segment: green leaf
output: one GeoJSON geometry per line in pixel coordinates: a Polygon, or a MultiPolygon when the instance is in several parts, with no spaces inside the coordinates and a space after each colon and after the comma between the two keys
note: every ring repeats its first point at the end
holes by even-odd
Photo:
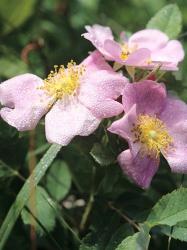
{"type": "Polygon", "coordinates": [[[1,18],[4,22],[3,21],[4,26],[2,28],[2,32],[5,34],[9,33],[9,32],[23,24],[32,14],[34,11],[35,0],[9,0],[8,5],[6,0],[1,0],[0,3],[0,20],[1,18]]]}
{"type": "Polygon", "coordinates": [[[147,224],[151,227],[158,225],[167,225],[172,226],[181,221],[186,220],[187,220],[187,188],[182,187],[162,197],[158,202],[152,209],[147,219],[147,224]]]}
{"type": "Polygon", "coordinates": [[[95,143],[90,153],[91,155],[98,164],[102,166],[107,166],[111,164],[115,161],[115,159],[113,155],[109,149],[98,143],[95,143]]]}
{"type": "MultiPolygon", "coordinates": [[[[121,170],[114,165],[111,165],[113,166],[103,168],[105,171],[105,173],[98,187],[98,188],[97,192],[101,194],[102,195],[114,195],[115,198],[119,197],[118,196],[118,191],[116,187],[117,184],[119,184],[119,180],[121,177],[121,170]]],[[[125,188],[123,186],[123,192],[125,188]]]]}
{"type": "Polygon", "coordinates": [[[174,226],[172,228],[168,226],[162,226],[161,228],[161,232],[167,235],[167,236],[171,236],[172,238],[177,239],[181,241],[186,241],[187,243],[187,221],[183,221],[183,222],[178,223],[174,226]]]}
{"type": "MultiPolygon", "coordinates": [[[[46,201],[50,199],[49,195],[47,193],[43,188],[38,186],[33,192],[31,196],[26,205],[32,213],[40,222],[45,228],[48,232],[52,231],[55,225],[55,218],[56,216],[54,210],[49,204],[49,203],[46,201]]],[[[36,231],[37,231],[39,235],[43,235],[44,233],[43,229],[39,226],[33,218],[31,214],[25,209],[23,209],[21,213],[22,218],[24,223],[27,224],[36,226],[36,231]]]]}
{"type": "Polygon", "coordinates": [[[92,161],[85,156],[87,155],[83,153],[83,150],[77,150],[77,149],[74,145],[70,144],[72,145],[68,145],[68,147],[63,148],[63,153],[65,161],[67,162],[72,176],[72,180],[80,192],[85,192],[89,193],[90,187],[91,187],[90,184],[92,180],[92,175],[93,169],[92,165],[94,164],[90,162],[92,161]]]}
{"type": "Polygon", "coordinates": [[[158,29],[162,31],[168,35],[170,39],[171,38],[176,38],[179,34],[181,32],[182,24],[182,18],[181,13],[177,5],[175,4],[169,4],[156,13],[156,15],[151,18],[146,27],[152,29],[158,29]]]}
{"type": "Polygon", "coordinates": [[[20,59],[15,56],[14,56],[3,58],[1,56],[0,61],[0,66],[1,64],[0,71],[0,76],[2,76],[8,78],[12,77],[16,75],[25,73],[29,71],[28,68],[28,66],[20,59]]]}
{"type": "Polygon", "coordinates": [[[87,249],[92,249],[99,250],[106,249],[107,244],[108,246],[109,241],[114,233],[118,229],[119,225],[119,220],[120,220],[117,214],[113,214],[113,216],[111,211],[106,212],[106,210],[104,215],[103,215],[101,210],[99,214],[97,214],[97,210],[93,212],[96,213],[92,219],[92,220],[97,221],[93,224],[97,224],[98,223],[100,225],[93,225],[92,223],[92,227],[95,229],[93,231],[89,233],[83,238],[82,243],[80,247],[80,250],[87,249]],[[107,222],[104,220],[107,219],[107,222]]]}
{"type": "Polygon", "coordinates": [[[141,232],[136,233],[133,235],[128,237],[122,241],[120,245],[115,249],[117,250],[147,250],[149,245],[150,237],[148,233],[143,230],[139,231],[141,232]]]}
{"type": "Polygon", "coordinates": [[[141,1],[137,0],[133,0],[133,1],[135,5],[134,7],[141,9],[139,8],[146,8],[144,9],[149,10],[149,14],[153,15],[153,14],[164,6],[166,1],[164,0],[156,0],[158,1],[152,0],[145,0],[141,1]]]}
{"type": "Polygon", "coordinates": [[[46,176],[46,187],[51,196],[57,200],[58,201],[62,200],[67,194],[69,192],[71,185],[71,175],[69,169],[67,165],[64,161],[56,160],[52,165],[49,171],[46,176]]]}
{"type": "Polygon", "coordinates": [[[61,145],[53,144],[42,158],[31,175],[27,180],[18,194],[15,201],[10,208],[9,211],[0,228],[0,240],[1,238],[0,245],[0,250],[2,250],[8,238],[11,231],[21,212],[28,200],[31,195],[32,192],[39,182],[44,175],[48,168],[51,164],[54,159],[61,148],[61,145]]]}
{"type": "Polygon", "coordinates": [[[47,199],[48,204],[49,204],[54,211],[56,216],[56,217],[63,228],[64,229],[69,230],[76,240],[77,242],[81,243],[81,241],[79,237],[77,232],[73,230],[65,220],[63,217],[62,212],[61,205],[55,202],[51,199],[47,199]]]}
{"type": "Polygon", "coordinates": [[[106,250],[115,250],[118,245],[122,242],[122,240],[128,236],[133,234],[133,230],[131,226],[129,224],[125,224],[118,228],[118,229],[112,236],[107,245],[106,250]]]}
{"type": "MultiPolygon", "coordinates": [[[[89,233],[83,238],[82,243],[80,247],[80,250],[88,249],[103,250],[103,249],[108,250],[115,250],[117,245],[125,238],[128,236],[133,234],[134,232],[132,228],[129,224],[125,224],[121,225],[121,219],[117,214],[110,211],[106,212],[106,210],[103,210],[104,214],[102,214],[101,210],[100,212],[96,217],[96,213],[93,219],[93,220],[99,221],[93,224],[92,225],[93,231],[89,233]]],[[[95,210],[94,213],[96,212],[97,213],[95,210]]]]}
{"type": "Polygon", "coordinates": [[[98,250],[97,246],[87,246],[83,244],[81,244],[79,250],[98,250]]]}
{"type": "Polygon", "coordinates": [[[84,0],[79,0],[81,1],[76,1],[71,3],[72,6],[70,10],[70,20],[72,27],[78,28],[83,26],[87,23],[94,23],[95,17],[99,4],[99,0],[88,0],[90,1],[84,0]]]}

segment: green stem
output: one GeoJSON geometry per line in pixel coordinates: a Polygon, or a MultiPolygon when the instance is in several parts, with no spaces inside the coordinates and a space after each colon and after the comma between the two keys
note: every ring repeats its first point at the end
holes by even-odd
{"type": "Polygon", "coordinates": [[[140,231],[140,229],[139,225],[138,225],[131,219],[126,215],[120,211],[120,210],[115,207],[110,203],[108,204],[111,209],[115,211],[126,221],[136,229],[139,231],[140,231]]]}
{"type": "Polygon", "coordinates": [[[167,250],[170,250],[171,243],[172,235],[174,227],[172,225],[170,232],[170,236],[168,238],[168,243],[167,250]]]}
{"type": "Polygon", "coordinates": [[[25,209],[27,212],[28,213],[31,215],[36,222],[42,229],[49,238],[49,239],[51,242],[56,248],[56,249],[61,250],[62,250],[62,249],[58,243],[53,236],[52,236],[41,222],[32,212],[26,205],[25,208],[25,209]]]}
{"type": "Polygon", "coordinates": [[[20,180],[25,181],[25,179],[17,170],[13,169],[5,163],[4,162],[0,160],[0,165],[7,169],[9,170],[7,171],[10,171],[13,176],[17,176],[20,180]]]}
{"type": "Polygon", "coordinates": [[[33,190],[37,185],[48,169],[52,162],[55,158],[57,154],[60,150],[62,146],[61,145],[53,144],[49,149],[37,165],[33,172],[27,180],[18,194],[15,201],[9,210],[9,211],[1,226],[0,231],[0,250],[2,250],[11,232],[13,227],[17,220],[22,210],[29,198],[32,193],[33,190]],[[33,182],[32,190],[31,187],[31,180],[35,180],[33,182]]]}
{"type": "Polygon", "coordinates": [[[94,200],[94,195],[91,191],[90,195],[89,200],[86,207],[84,212],[82,218],[80,225],[81,232],[82,231],[83,231],[85,227],[86,223],[92,208],[94,200]]]}
{"type": "Polygon", "coordinates": [[[81,240],[76,233],[68,224],[62,216],[61,214],[61,210],[60,206],[58,206],[52,199],[48,199],[45,201],[47,201],[49,205],[53,208],[57,216],[57,218],[62,226],[65,228],[67,228],[72,234],[76,240],[80,243],[82,243],[81,240]]]}
{"type": "Polygon", "coordinates": [[[90,193],[89,199],[84,212],[80,223],[80,230],[83,231],[87,222],[89,216],[93,206],[94,200],[94,194],[95,190],[94,186],[95,174],[96,170],[94,166],[93,165],[92,180],[92,185],[90,193]]]}
{"type": "Polygon", "coordinates": [[[162,64],[160,64],[154,68],[150,73],[138,81],[144,81],[145,80],[154,74],[155,74],[159,71],[162,66],[162,64]]]}
{"type": "Polygon", "coordinates": [[[185,175],[183,174],[182,174],[180,183],[180,187],[182,187],[184,182],[185,175]]]}

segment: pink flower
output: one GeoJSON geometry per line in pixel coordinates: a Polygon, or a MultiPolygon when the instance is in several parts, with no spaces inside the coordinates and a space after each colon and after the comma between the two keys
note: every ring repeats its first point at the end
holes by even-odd
{"type": "Polygon", "coordinates": [[[121,153],[118,157],[118,162],[125,173],[135,182],[141,187],[146,188],[149,186],[152,178],[156,172],[159,166],[160,153],[165,157],[173,172],[187,173],[187,105],[182,101],[175,97],[166,95],[166,91],[164,86],[153,81],[148,80],[138,83],[130,84],[126,84],[123,96],[123,102],[125,113],[124,117],[116,121],[109,127],[109,131],[119,135],[128,141],[129,148],[121,153]]]}
{"type": "Polygon", "coordinates": [[[67,145],[75,135],[87,136],[95,131],[103,118],[110,117],[119,114],[123,111],[123,106],[119,102],[115,101],[121,94],[127,81],[127,79],[120,74],[113,72],[112,68],[106,63],[100,53],[96,51],[89,56],[78,66],[73,62],[69,62],[67,69],[61,66],[51,73],[47,79],[43,80],[35,75],[29,74],[20,75],[4,82],[0,86],[0,103],[4,106],[0,111],[0,115],[6,122],[15,127],[20,131],[33,130],[41,118],[46,114],[45,119],[45,127],[47,140],[52,143],[57,143],[63,145],[67,145]]]}
{"type": "Polygon", "coordinates": [[[159,67],[163,70],[177,70],[178,63],[183,60],[184,56],[184,52],[182,46],[180,42],[176,40],[169,40],[166,34],[158,30],[154,29],[147,29],[139,31],[135,33],[128,39],[124,37],[121,44],[115,41],[110,28],[101,26],[96,24],[92,26],[86,26],[86,30],[89,32],[83,34],[84,38],[88,39],[105,57],[108,60],[115,61],[123,65],[145,68],[143,69],[151,69],[159,67]]]}

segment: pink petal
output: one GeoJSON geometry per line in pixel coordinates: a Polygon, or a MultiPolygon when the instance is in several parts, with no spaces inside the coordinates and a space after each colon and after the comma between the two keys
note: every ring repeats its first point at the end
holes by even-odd
{"type": "Polygon", "coordinates": [[[137,103],[137,113],[156,114],[162,111],[166,98],[166,91],[164,86],[163,85],[150,80],[146,80],[141,82],[130,84],[127,83],[124,90],[123,97],[123,101],[124,109],[127,113],[135,103],[136,105],[137,103]]]}
{"type": "Polygon", "coordinates": [[[113,36],[112,32],[110,28],[111,27],[104,26],[97,24],[96,24],[92,26],[85,26],[86,30],[90,33],[89,34],[94,36],[100,40],[98,41],[103,41],[107,39],[113,40],[114,39],[113,36]]]}
{"type": "Polygon", "coordinates": [[[106,40],[104,44],[104,47],[108,54],[109,56],[110,54],[110,59],[113,61],[120,62],[118,63],[123,63],[123,62],[120,58],[120,57],[122,50],[120,44],[115,41],[111,40],[106,40]]]}
{"type": "Polygon", "coordinates": [[[177,63],[183,60],[184,56],[184,51],[182,46],[180,42],[176,40],[172,40],[168,42],[164,47],[153,52],[151,56],[152,61],[166,62],[178,64],[177,63]]]}
{"type": "Polygon", "coordinates": [[[130,150],[124,150],[118,157],[118,161],[121,167],[125,174],[126,174],[138,185],[143,188],[148,188],[153,177],[158,169],[159,164],[159,160],[141,156],[140,152],[136,157],[133,157],[130,150]]]}
{"type": "Polygon", "coordinates": [[[159,61],[155,62],[152,61],[151,63],[145,63],[141,65],[141,68],[148,70],[152,70],[158,68],[160,68],[160,70],[169,71],[174,71],[178,70],[177,64],[176,63],[160,62],[159,61]]]}
{"type": "Polygon", "coordinates": [[[163,110],[160,115],[160,119],[164,121],[166,123],[167,127],[171,128],[178,124],[180,122],[187,120],[187,104],[181,100],[174,96],[168,96],[163,110]]]}
{"type": "Polygon", "coordinates": [[[163,154],[167,161],[173,172],[183,173],[187,173],[187,120],[185,121],[181,121],[176,124],[175,125],[169,132],[173,139],[173,148],[172,148],[166,153],[163,152],[163,154]]]}
{"type": "Polygon", "coordinates": [[[149,58],[150,60],[151,54],[150,50],[146,49],[139,49],[136,51],[130,54],[128,58],[125,61],[120,58],[122,51],[120,44],[116,42],[111,40],[107,40],[104,44],[105,49],[111,56],[112,60],[118,62],[118,63],[127,65],[132,66],[141,67],[143,63],[144,65],[149,58]]]}
{"type": "Polygon", "coordinates": [[[25,74],[18,76],[14,77],[4,82],[0,86],[0,102],[4,107],[0,110],[0,114],[3,119],[10,125],[16,127],[20,131],[29,130],[34,129],[41,117],[47,112],[49,104],[49,98],[45,95],[43,91],[37,88],[43,84],[42,79],[34,75],[30,74],[25,74]]]}
{"type": "Polygon", "coordinates": [[[151,54],[150,50],[146,49],[142,49],[144,48],[140,49],[139,49],[131,54],[129,56],[125,62],[126,65],[131,66],[141,67],[142,66],[146,63],[146,61],[150,59],[151,55],[151,54]]]}
{"type": "Polygon", "coordinates": [[[110,59],[110,55],[105,51],[104,44],[107,39],[109,40],[113,40],[114,39],[112,33],[111,29],[108,27],[103,26],[96,24],[92,26],[87,26],[85,27],[88,32],[81,35],[86,39],[89,40],[109,61],[110,59]]]}
{"type": "Polygon", "coordinates": [[[152,51],[158,49],[162,48],[168,42],[168,38],[167,35],[160,31],[155,29],[145,29],[135,33],[130,37],[129,42],[130,47],[136,45],[138,46],[138,49],[142,48],[146,48],[152,51]]]}
{"type": "Polygon", "coordinates": [[[112,70],[112,67],[107,63],[106,62],[104,58],[101,54],[101,53],[95,50],[95,51],[90,54],[81,64],[81,65],[85,65],[86,67],[86,73],[89,74],[93,72],[93,71],[102,70],[112,70]]]}
{"type": "Polygon", "coordinates": [[[173,63],[163,63],[160,69],[162,70],[169,71],[177,71],[178,69],[178,68],[177,64],[173,63]]]}
{"type": "Polygon", "coordinates": [[[173,139],[173,149],[169,150],[167,153],[163,153],[165,158],[166,158],[172,170],[172,171],[176,172],[187,173],[187,104],[182,101],[174,97],[169,97],[168,96],[167,101],[165,108],[161,114],[160,117],[165,123],[167,125],[169,132],[173,139]]]}
{"type": "Polygon", "coordinates": [[[100,124],[101,120],[96,118],[91,112],[78,101],[74,98],[73,100],[69,101],[58,101],[47,114],[45,119],[46,139],[51,143],[55,143],[63,145],[67,145],[75,136],[79,135],[83,136],[87,136],[94,132],[100,124]]]}
{"type": "Polygon", "coordinates": [[[132,132],[133,125],[136,124],[137,119],[136,104],[130,109],[130,111],[125,114],[122,118],[112,123],[112,124],[108,129],[110,132],[118,135],[125,139],[128,143],[132,153],[134,157],[137,155],[141,147],[141,144],[139,143],[134,143],[134,136],[132,132]]]}
{"type": "Polygon", "coordinates": [[[97,100],[97,103],[93,104],[93,102],[96,100],[90,100],[92,103],[89,108],[88,106],[90,106],[85,104],[90,110],[96,117],[101,119],[106,118],[112,117],[118,115],[123,112],[123,106],[119,102],[112,100],[107,100],[101,101],[103,100],[97,100]]]}
{"type": "Polygon", "coordinates": [[[91,111],[96,117],[101,118],[111,117],[120,113],[123,111],[123,106],[119,103],[115,101],[114,100],[118,98],[121,94],[127,81],[127,79],[120,74],[111,71],[107,71],[101,70],[103,71],[98,71],[88,75],[87,76],[82,83],[80,87],[79,95],[79,99],[81,103],[91,110],[91,111]]]}
{"type": "Polygon", "coordinates": [[[130,139],[131,141],[132,134],[131,130],[134,123],[135,125],[137,117],[136,110],[136,103],[130,110],[129,112],[125,114],[122,118],[116,121],[114,121],[108,129],[109,132],[116,134],[129,141],[130,139]]]}

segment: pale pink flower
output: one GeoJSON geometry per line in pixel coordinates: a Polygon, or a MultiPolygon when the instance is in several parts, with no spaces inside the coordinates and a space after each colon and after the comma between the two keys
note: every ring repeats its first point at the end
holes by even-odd
{"type": "Polygon", "coordinates": [[[187,173],[187,105],[182,101],[175,97],[167,95],[164,85],[159,84],[153,81],[147,81],[131,84],[126,84],[123,96],[123,102],[125,114],[123,118],[114,122],[109,128],[109,131],[119,135],[127,141],[130,148],[122,152],[118,157],[118,162],[125,173],[141,187],[146,188],[150,185],[150,183],[159,166],[160,153],[164,156],[173,172],[183,173],[187,173]]]}
{"type": "Polygon", "coordinates": [[[63,145],[67,145],[76,135],[87,136],[95,131],[103,118],[111,117],[120,114],[123,110],[123,106],[119,102],[115,101],[121,94],[127,81],[127,79],[120,74],[113,72],[112,68],[107,64],[99,52],[95,51],[83,61],[80,65],[75,65],[74,61],[69,63],[67,69],[62,66],[56,69],[44,80],[35,75],[29,74],[25,74],[17,76],[0,84],[0,103],[4,106],[0,111],[0,115],[6,122],[15,127],[20,131],[24,131],[34,129],[41,118],[46,114],[45,119],[45,127],[47,140],[52,143],[57,143],[63,145]]]}
{"type": "Polygon", "coordinates": [[[86,26],[86,30],[89,32],[83,34],[84,38],[88,39],[105,57],[108,61],[109,60],[117,62],[122,65],[126,65],[136,67],[140,67],[146,69],[153,69],[159,67],[163,70],[178,70],[178,63],[182,61],[184,57],[184,51],[182,46],[180,42],[176,40],[169,40],[168,36],[162,32],[158,30],[154,29],[146,29],[139,31],[135,33],[129,38],[123,37],[123,42],[119,43],[115,41],[110,28],[95,24],[96,25],[90,26],[86,26]]]}

